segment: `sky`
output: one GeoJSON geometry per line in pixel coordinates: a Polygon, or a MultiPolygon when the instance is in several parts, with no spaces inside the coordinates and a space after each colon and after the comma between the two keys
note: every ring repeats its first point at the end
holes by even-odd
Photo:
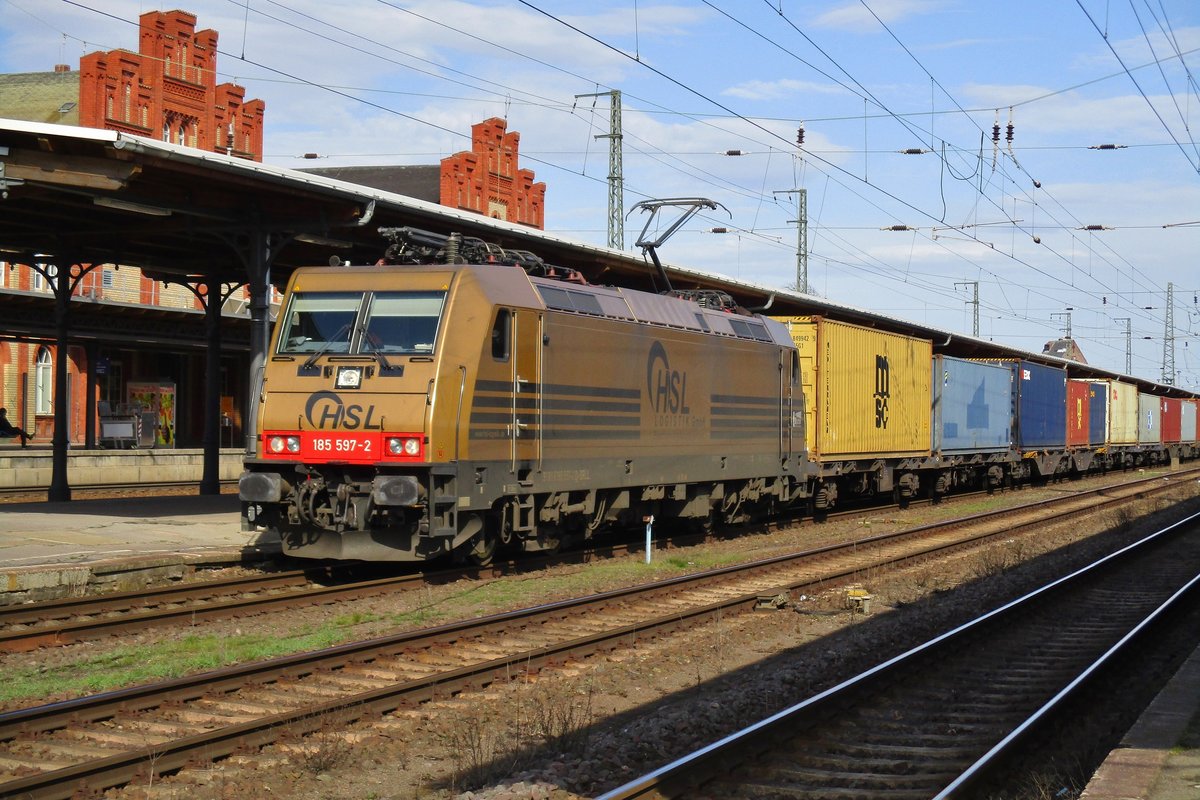
{"type": "MultiPolygon", "coordinates": [[[[1125,374],[1128,342],[1132,375],[1159,381],[1164,371],[1168,284],[1173,284],[1174,384],[1200,392],[1200,4],[1192,0],[808,0],[589,0],[189,0],[178,5],[219,34],[218,80],[235,82],[266,103],[264,162],[281,167],[432,163],[470,147],[470,125],[497,116],[520,135],[521,164],[546,183],[546,231],[592,244],[607,244],[611,90],[621,92],[624,248],[632,252],[648,216],[634,205],[644,199],[705,197],[720,205],[689,220],[658,251],[665,262],[781,289],[798,282],[799,189],[806,193],[808,290],[832,301],[954,332],[972,334],[976,308],[980,337],[1034,352],[1069,329],[1090,364],[1125,374]]],[[[49,71],[97,50],[137,49],[137,17],[145,11],[170,9],[142,0],[0,0],[0,73],[49,71]]]]}

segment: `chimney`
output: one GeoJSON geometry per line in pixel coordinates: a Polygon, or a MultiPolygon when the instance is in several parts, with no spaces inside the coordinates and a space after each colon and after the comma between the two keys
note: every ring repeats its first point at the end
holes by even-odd
{"type": "Polygon", "coordinates": [[[56,64],[54,68],[54,73],[66,73],[71,71],[70,65],[66,64],[56,64]]]}

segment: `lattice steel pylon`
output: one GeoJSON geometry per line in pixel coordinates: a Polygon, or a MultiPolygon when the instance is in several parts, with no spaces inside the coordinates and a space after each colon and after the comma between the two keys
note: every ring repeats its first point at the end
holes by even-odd
{"type": "Polygon", "coordinates": [[[623,203],[622,129],[621,112],[621,93],[618,89],[606,92],[578,94],[574,98],[606,96],[610,97],[610,132],[606,134],[596,135],[596,139],[609,139],[608,212],[608,246],[615,249],[624,249],[623,224],[624,220],[623,203]]]}
{"type": "Polygon", "coordinates": [[[1175,381],[1174,335],[1173,314],[1173,283],[1169,282],[1167,288],[1166,310],[1164,321],[1164,338],[1163,357],[1161,381],[1167,385],[1174,385],[1175,381]]]}

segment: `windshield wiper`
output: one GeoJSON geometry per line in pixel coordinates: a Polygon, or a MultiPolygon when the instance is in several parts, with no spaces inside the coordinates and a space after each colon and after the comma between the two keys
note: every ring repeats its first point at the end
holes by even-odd
{"type": "Polygon", "coordinates": [[[366,351],[374,355],[380,366],[380,375],[394,375],[403,373],[403,366],[394,366],[389,362],[384,353],[380,344],[376,344],[366,329],[365,325],[360,324],[355,331],[360,335],[360,340],[366,351]]]}
{"type": "Polygon", "coordinates": [[[344,334],[348,333],[351,327],[351,323],[347,323],[319,348],[310,355],[299,369],[299,374],[309,373],[312,371],[318,358],[325,354],[333,345],[340,342],[340,337],[344,334]]]}

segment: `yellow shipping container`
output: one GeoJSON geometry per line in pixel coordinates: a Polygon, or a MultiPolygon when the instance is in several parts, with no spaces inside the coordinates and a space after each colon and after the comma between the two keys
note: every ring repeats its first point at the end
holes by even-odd
{"type": "Polygon", "coordinates": [[[807,444],[810,458],[829,460],[918,455],[930,453],[931,375],[932,346],[929,341],[817,317],[781,317],[798,348],[805,402],[807,444]]]}

